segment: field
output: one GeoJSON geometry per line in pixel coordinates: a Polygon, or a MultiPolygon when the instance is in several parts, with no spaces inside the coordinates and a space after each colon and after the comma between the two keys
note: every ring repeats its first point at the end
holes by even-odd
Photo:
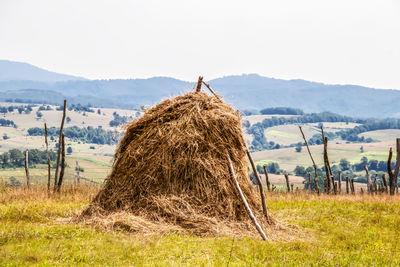
{"type": "Polygon", "coordinates": [[[270,212],[286,230],[288,234],[276,237],[273,231],[268,235],[275,240],[263,242],[257,235],[253,237],[224,236],[216,237],[201,237],[190,235],[173,233],[160,236],[135,234],[120,229],[108,230],[93,226],[72,223],[70,219],[82,210],[97,191],[97,187],[83,187],[73,190],[66,188],[61,195],[48,198],[43,188],[34,188],[30,191],[22,189],[2,189],[0,196],[0,266],[31,265],[45,266],[62,265],[66,266],[77,265],[125,266],[129,265],[148,266],[263,266],[267,265],[278,266],[310,265],[337,266],[345,265],[358,266],[398,266],[400,262],[400,197],[358,195],[354,196],[320,196],[301,194],[267,194],[267,200],[270,212]]]}

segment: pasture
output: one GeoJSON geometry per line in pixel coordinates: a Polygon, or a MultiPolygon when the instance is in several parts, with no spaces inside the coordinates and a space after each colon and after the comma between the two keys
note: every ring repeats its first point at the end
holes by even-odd
{"type": "Polygon", "coordinates": [[[164,235],[139,235],[117,227],[113,229],[103,229],[92,225],[76,224],[70,221],[87,205],[98,189],[97,187],[64,188],[60,195],[48,197],[44,188],[35,186],[30,190],[1,188],[0,201],[0,266],[29,265],[47,266],[60,265],[66,266],[77,265],[97,265],[101,266],[118,265],[174,266],[178,265],[193,266],[274,266],[313,265],[336,266],[341,265],[364,266],[370,265],[381,266],[395,266],[400,264],[400,245],[398,236],[400,232],[400,197],[360,195],[352,196],[319,196],[299,193],[289,194],[267,193],[267,203],[272,215],[286,231],[286,235],[276,235],[270,230],[268,235],[275,241],[262,241],[256,234],[252,237],[230,236],[207,236],[203,237],[172,232],[164,235]]]}

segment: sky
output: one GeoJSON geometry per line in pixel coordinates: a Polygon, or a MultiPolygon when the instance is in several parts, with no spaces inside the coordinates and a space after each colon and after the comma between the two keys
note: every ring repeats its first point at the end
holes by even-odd
{"type": "Polygon", "coordinates": [[[222,76],[249,73],[256,73],[269,77],[288,79],[302,79],[334,84],[355,84],[378,88],[400,89],[400,0],[283,0],[267,1],[204,0],[200,1],[182,0],[111,0],[107,1],[97,0],[0,0],[0,59],[26,62],[52,71],[81,76],[91,79],[142,78],[157,76],[168,76],[191,81],[202,75],[208,80],[222,76]]]}

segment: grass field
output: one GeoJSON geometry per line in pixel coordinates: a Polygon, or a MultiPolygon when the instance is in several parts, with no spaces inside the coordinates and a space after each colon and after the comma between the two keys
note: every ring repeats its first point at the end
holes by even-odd
{"type": "Polygon", "coordinates": [[[0,266],[28,265],[47,266],[97,265],[106,266],[262,266],[270,265],[275,266],[396,266],[400,265],[400,197],[358,195],[354,196],[320,196],[300,194],[268,194],[267,199],[270,212],[280,223],[290,228],[287,238],[274,241],[261,241],[259,237],[199,237],[185,234],[151,235],[140,235],[119,230],[107,231],[98,228],[71,223],[69,219],[83,209],[98,190],[93,188],[79,188],[75,191],[63,192],[60,196],[48,198],[44,190],[35,188],[29,191],[21,189],[2,189],[0,196],[0,266]]]}

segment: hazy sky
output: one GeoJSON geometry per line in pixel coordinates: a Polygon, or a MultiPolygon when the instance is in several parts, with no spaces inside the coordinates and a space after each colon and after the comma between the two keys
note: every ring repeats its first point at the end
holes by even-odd
{"type": "Polygon", "coordinates": [[[270,77],[289,79],[299,78],[328,83],[350,83],[382,88],[400,89],[400,0],[332,0],[292,0],[259,1],[209,0],[196,1],[182,0],[155,1],[151,0],[121,1],[82,0],[78,1],[38,0],[0,0],[0,59],[6,59],[27,62],[52,71],[83,76],[91,79],[108,78],[133,78],[157,76],[170,76],[186,80],[195,80],[200,73],[207,80],[225,75],[248,73],[256,73],[270,77]]]}

